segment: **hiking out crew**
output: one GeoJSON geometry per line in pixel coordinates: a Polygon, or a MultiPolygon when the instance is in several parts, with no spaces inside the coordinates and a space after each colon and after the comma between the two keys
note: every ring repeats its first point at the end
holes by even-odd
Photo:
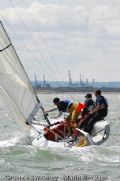
{"type": "Polygon", "coordinates": [[[85,106],[82,112],[81,113],[80,123],[79,121],[78,126],[79,128],[83,128],[84,126],[84,121],[87,116],[88,116],[89,112],[95,108],[95,103],[92,98],[92,94],[89,93],[85,95],[86,101],[85,99],[84,106],[85,106]]]}
{"type": "Polygon", "coordinates": [[[85,124],[84,129],[84,131],[89,132],[87,133],[91,134],[93,127],[93,126],[96,122],[101,120],[105,118],[103,117],[106,117],[108,112],[108,103],[106,99],[101,95],[101,90],[97,90],[95,91],[96,101],[96,105],[94,109],[90,111],[88,116],[84,121],[84,126],[85,124]]]}

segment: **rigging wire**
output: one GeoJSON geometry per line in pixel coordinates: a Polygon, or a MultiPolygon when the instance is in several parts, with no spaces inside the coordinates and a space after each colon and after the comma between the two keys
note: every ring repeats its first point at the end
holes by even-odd
{"type": "MultiPolygon", "coordinates": [[[[3,31],[1,31],[1,35],[5,38],[4,40],[8,41],[11,45],[8,49],[4,49],[4,50],[5,51],[1,52],[0,56],[1,54],[1,60],[3,59],[7,59],[8,61],[8,65],[10,61],[10,67],[13,66],[13,68],[11,69],[15,70],[15,73],[18,69],[18,65],[17,62],[20,64],[21,65],[20,68],[22,67],[22,71],[24,70],[26,76],[25,79],[26,81],[26,77],[28,82],[29,82],[29,87],[32,92],[34,92],[34,91],[29,80],[28,75],[27,75],[25,70],[21,63],[16,51],[14,48],[14,46],[13,46],[11,41],[8,35],[7,34],[6,30],[5,30],[3,25],[0,21],[1,26],[3,31]],[[14,60],[18,61],[16,62],[14,60]],[[13,52],[14,54],[11,53],[13,52]],[[11,59],[13,60],[12,62],[11,59]],[[15,69],[16,67],[16,71],[15,69]]],[[[4,41],[4,45],[2,41],[1,41],[2,43],[3,48],[5,43],[4,41]]],[[[34,102],[34,99],[33,100],[34,102]]],[[[28,108],[29,110],[29,107],[28,108]]]]}
{"type": "MultiPolygon", "coordinates": [[[[39,32],[40,37],[43,42],[46,49],[53,63],[53,64],[58,72],[59,72],[60,77],[61,75],[62,80],[64,80],[64,78],[62,74],[61,73],[61,72],[58,67],[55,61],[54,57],[51,52],[45,40],[41,34],[40,31],[40,29],[39,29],[37,24],[33,18],[31,13],[29,11],[28,13],[29,17],[32,17],[30,18],[33,24],[37,31],[38,32],[39,32]]],[[[23,3],[25,8],[27,8],[27,6],[24,0],[22,0],[23,3]]]]}
{"type": "MultiPolygon", "coordinates": [[[[20,62],[19,57],[17,55],[16,51],[14,49],[13,44],[12,47],[11,46],[8,51],[8,48],[7,50],[3,49],[5,50],[0,53],[2,54],[0,54],[2,59],[1,60],[3,59],[3,62],[5,58],[6,59],[8,60],[8,65],[9,63],[9,59],[11,62],[11,58],[14,62],[15,58],[17,58],[16,60],[18,60],[20,64],[20,62]],[[14,56],[11,51],[14,51],[12,52],[16,54],[14,56]]],[[[7,43],[8,40],[11,44],[11,42],[1,22],[1,26],[3,29],[3,31],[0,31],[1,34],[0,37],[4,37],[4,40],[0,42],[3,44],[1,44],[3,48],[5,46],[5,42],[7,45],[8,41],[7,43]],[[6,33],[6,37],[5,35],[6,33]]],[[[17,65],[14,64],[13,70],[18,71],[17,70],[18,67],[17,66],[19,65],[15,64],[17,65]],[[16,66],[16,70],[15,69],[16,66]]],[[[50,125],[49,119],[48,119],[46,116],[45,121],[46,119],[49,124],[50,125]]],[[[27,109],[29,110],[29,105],[27,109]]],[[[12,66],[11,64],[10,66],[12,66]]],[[[34,98],[33,99],[34,101],[34,98]]]]}
{"type": "MultiPolygon", "coordinates": [[[[26,31],[29,32],[30,37],[32,41],[33,41],[36,48],[38,49],[35,43],[35,42],[30,34],[29,30],[28,29],[21,18],[16,10],[15,11],[19,19],[22,23],[26,31]]],[[[60,74],[63,81],[64,79],[64,78],[58,68],[56,64],[55,65],[55,61],[50,51],[46,45],[47,52],[48,51],[50,56],[51,56],[52,61],[54,61],[54,65],[56,66],[55,70],[58,70],[59,74],[59,76],[60,74]]],[[[55,79],[52,79],[55,80],[56,79],[56,82],[57,80],[57,78],[54,73],[54,75],[53,74],[54,70],[53,72],[51,68],[48,63],[47,65],[49,68],[50,71],[51,69],[52,74],[54,77],[55,79]]],[[[35,27],[37,26],[36,24],[31,15],[30,14],[30,19],[31,19],[35,27]]],[[[13,8],[15,9],[15,7],[12,1],[13,0],[9,0],[13,8]]],[[[43,38],[42,39],[42,40],[45,46],[45,42],[43,38]]],[[[38,27],[36,29],[39,33],[39,31],[38,27]]],[[[61,84],[58,80],[58,84],[61,85],[61,84]]]]}
{"type": "MultiPolygon", "coordinates": [[[[13,0],[9,0],[9,1],[14,9],[15,9],[15,11],[19,19],[22,23],[24,27],[24,28],[28,33],[29,31],[29,35],[31,39],[34,43],[34,46],[38,49],[36,45],[34,40],[33,39],[33,38],[30,33],[30,32],[26,26],[21,18],[16,10],[12,1],[13,0]]],[[[44,40],[41,35],[40,33],[41,40],[44,42],[44,46],[45,45],[48,52],[52,60],[57,70],[58,70],[58,68],[55,62],[54,58],[46,44],[44,40]]],[[[35,22],[33,18],[31,19],[38,32],[39,32],[38,27],[35,22]]],[[[39,61],[40,60],[36,59],[36,58],[32,53],[32,55],[37,61],[43,69],[44,70],[43,66],[42,65],[39,61]]],[[[24,5],[26,6],[25,2],[23,0],[24,5]]],[[[45,69],[45,73],[48,74],[48,71],[47,73],[45,69]]],[[[61,75],[61,73],[59,70],[60,74],[58,75],[61,75]]],[[[64,80],[64,78],[61,79],[64,80]]],[[[74,97],[72,96],[71,96],[72,98],[74,97]]],[[[51,70],[50,66],[49,67],[51,70]]],[[[43,58],[43,55],[42,56],[43,58]]],[[[48,64],[47,65],[48,67],[48,64]]],[[[55,79],[55,76],[54,77],[55,79]]]]}
{"type": "MultiPolygon", "coordinates": [[[[29,51],[32,56],[37,62],[40,66],[41,68],[42,66],[42,68],[47,75],[52,79],[50,80],[54,80],[51,75],[52,74],[49,74],[40,62],[39,59],[36,58],[36,57],[28,47],[25,42],[24,45],[28,51],[29,51]]],[[[19,38],[20,42],[22,40],[16,33],[6,20],[0,15],[2,19],[6,22],[7,25],[12,31],[18,40],[19,38]]]]}
{"type": "MultiPolygon", "coordinates": [[[[54,66],[55,66],[55,68],[59,73],[60,77],[61,75],[61,80],[64,80],[64,78],[62,74],[61,73],[61,72],[56,63],[54,57],[51,52],[45,40],[41,34],[39,30],[38,26],[36,22],[33,18],[31,13],[27,11],[28,14],[32,22],[32,23],[36,29],[37,32],[39,32],[40,37],[49,55],[52,61],[54,66]]],[[[24,0],[22,0],[23,3],[25,8],[27,8],[27,6],[24,0]]],[[[71,97],[74,99],[75,99],[72,95],[71,97]]],[[[59,85],[62,85],[60,83],[59,81],[59,85]]]]}
{"type": "MultiPolygon", "coordinates": [[[[3,52],[1,52],[0,56],[1,54],[1,61],[3,58],[3,62],[5,58],[6,59],[8,60],[8,65],[9,63],[9,59],[10,61],[10,63],[12,63],[10,57],[11,57],[14,62],[15,58],[16,58],[16,59],[19,63],[20,65],[21,63],[20,69],[22,66],[22,72],[24,68],[25,67],[23,67],[17,54],[15,50],[13,44],[12,46],[12,50],[11,48],[9,49],[13,51],[14,54],[12,54],[12,52],[7,49],[6,51],[5,48],[3,52]]],[[[1,25],[2,28],[4,30],[0,32],[1,34],[5,39],[5,41],[7,37],[7,41],[8,41],[12,44],[10,39],[7,34],[7,33],[3,26],[1,22],[0,21],[1,25]]],[[[14,70],[17,71],[18,69],[18,64],[15,65],[14,63],[13,71],[14,70]],[[15,69],[16,67],[16,70],[15,69]]],[[[31,82],[29,85],[29,89],[30,88],[32,92],[34,91],[31,85],[31,82]]],[[[29,106],[28,104],[27,110],[29,110],[29,106]]],[[[2,44],[3,47],[6,45],[2,44]]],[[[32,99],[33,101],[34,103],[34,98],[32,99]]],[[[39,102],[38,98],[36,97],[38,101],[39,102]]],[[[29,82],[29,78],[27,81],[29,82]]],[[[1,42],[3,43],[2,40],[1,42]]],[[[25,79],[26,81],[26,76],[25,79]]],[[[47,120],[49,121],[48,118],[47,120]]],[[[11,66],[13,65],[9,65],[11,66]]]]}
{"type": "MultiPolygon", "coordinates": [[[[33,43],[33,44],[38,51],[39,53],[40,51],[41,56],[43,59],[44,61],[45,59],[45,58],[43,54],[42,54],[40,49],[38,49],[38,46],[37,48],[36,43],[31,35],[30,31],[25,24],[21,18],[18,12],[17,12],[13,3],[12,0],[9,0],[10,3],[14,9],[16,14],[18,18],[22,24],[24,28],[26,31],[27,33],[28,31],[28,34],[33,43]]],[[[49,67],[49,63],[48,65],[46,61],[45,62],[46,64],[51,72],[52,72],[52,70],[50,66],[49,67]]],[[[54,76],[56,79],[57,81],[57,78],[55,76],[54,74],[54,76]]]]}

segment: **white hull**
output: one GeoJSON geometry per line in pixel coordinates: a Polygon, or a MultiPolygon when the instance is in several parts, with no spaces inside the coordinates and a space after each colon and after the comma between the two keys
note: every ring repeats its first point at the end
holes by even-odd
{"type": "MultiPolygon", "coordinates": [[[[87,143],[87,146],[92,145],[99,145],[103,143],[108,139],[110,132],[110,124],[106,121],[102,120],[98,122],[94,125],[93,133],[92,131],[92,136],[91,136],[87,133],[82,130],[78,129],[77,130],[83,134],[86,139],[87,143]]],[[[31,144],[39,147],[43,147],[54,148],[54,147],[58,148],[61,147],[59,148],[72,147],[77,147],[74,145],[71,146],[70,143],[67,143],[66,140],[63,140],[58,142],[47,140],[44,136],[44,131],[41,130],[41,132],[41,134],[39,134],[34,138],[32,138],[31,143],[31,144]]],[[[39,125],[34,128],[38,130],[39,130],[39,125]]],[[[32,130],[34,133],[34,136],[36,131],[35,129],[34,132],[33,129],[32,130]]],[[[33,127],[35,126],[34,124],[33,127]]],[[[41,129],[41,126],[40,128],[41,129]]]]}

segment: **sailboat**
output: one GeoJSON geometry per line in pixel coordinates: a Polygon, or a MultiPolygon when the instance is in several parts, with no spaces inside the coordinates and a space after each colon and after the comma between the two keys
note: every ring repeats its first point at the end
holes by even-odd
{"type": "Polygon", "coordinates": [[[65,134],[61,133],[61,129],[65,130],[64,125],[64,117],[58,119],[60,120],[51,119],[48,117],[39,99],[32,86],[28,76],[21,62],[11,41],[7,34],[7,33],[1,21],[0,22],[0,86],[3,93],[9,101],[11,105],[15,110],[18,116],[19,123],[23,126],[25,131],[27,135],[28,143],[34,145],[42,147],[67,147],[71,148],[72,147],[76,148],[84,146],[93,145],[99,145],[105,142],[108,138],[110,134],[110,125],[107,121],[103,120],[96,123],[93,130],[92,135],[90,135],[86,132],[78,128],[79,136],[77,140],[71,143],[70,137],[66,136],[65,134]],[[40,108],[44,116],[44,125],[42,121],[38,122],[35,117],[40,108]],[[53,136],[50,140],[46,135],[47,132],[53,136]],[[56,132],[57,129],[60,133],[56,132]],[[57,135],[57,139],[55,139],[57,135]]]}

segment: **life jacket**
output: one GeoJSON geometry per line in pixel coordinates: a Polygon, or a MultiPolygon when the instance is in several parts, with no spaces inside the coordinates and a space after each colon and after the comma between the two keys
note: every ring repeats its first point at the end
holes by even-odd
{"type": "Polygon", "coordinates": [[[91,99],[87,99],[85,102],[85,106],[88,110],[89,111],[93,110],[95,107],[95,102],[91,99]]]}
{"type": "Polygon", "coordinates": [[[71,101],[67,100],[62,100],[64,101],[60,101],[58,106],[58,110],[63,112],[67,112],[70,105],[72,105],[71,101]]]}
{"type": "MultiPolygon", "coordinates": [[[[106,99],[102,96],[98,96],[102,98],[103,102],[103,108],[102,108],[97,112],[100,114],[104,116],[105,117],[107,115],[108,111],[108,103],[106,99]]],[[[97,106],[97,101],[96,104],[97,106]]]]}
{"type": "Polygon", "coordinates": [[[71,103],[71,101],[69,100],[64,100],[63,103],[64,101],[67,105],[67,107],[69,107],[71,103]]]}
{"type": "Polygon", "coordinates": [[[84,104],[79,102],[76,108],[76,112],[81,112],[81,110],[85,108],[85,105],[84,104]]]}

